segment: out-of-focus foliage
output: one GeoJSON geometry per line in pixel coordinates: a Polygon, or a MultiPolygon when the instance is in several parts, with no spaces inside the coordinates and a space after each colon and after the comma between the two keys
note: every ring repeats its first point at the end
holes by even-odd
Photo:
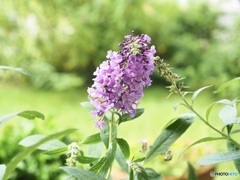
{"type": "Polygon", "coordinates": [[[35,86],[40,87],[58,89],[63,89],[71,87],[76,87],[88,82],[93,78],[92,74],[96,67],[101,61],[105,60],[107,51],[111,49],[118,50],[117,43],[122,40],[124,35],[129,34],[134,29],[136,33],[145,33],[152,37],[152,43],[155,44],[158,54],[174,66],[182,76],[186,76],[191,86],[199,86],[199,79],[206,79],[206,82],[201,82],[204,84],[208,83],[217,85],[239,74],[239,41],[237,28],[229,32],[218,24],[218,20],[221,15],[220,11],[211,5],[206,1],[189,3],[189,6],[181,6],[177,3],[173,1],[141,0],[136,1],[130,0],[113,1],[109,0],[75,0],[71,1],[63,0],[54,0],[50,1],[44,0],[33,0],[29,1],[25,0],[3,0],[0,4],[0,47],[1,51],[0,56],[0,64],[21,67],[29,71],[31,75],[30,80],[35,86]],[[218,38],[222,36],[229,36],[226,38],[218,38]]]}

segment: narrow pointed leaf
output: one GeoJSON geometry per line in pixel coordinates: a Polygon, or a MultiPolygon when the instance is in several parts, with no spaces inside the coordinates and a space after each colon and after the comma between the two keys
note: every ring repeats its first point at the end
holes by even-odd
{"type": "Polygon", "coordinates": [[[69,129],[56,133],[49,135],[46,137],[37,142],[33,145],[24,150],[15,156],[15,157],[7,166],[6,172],[4,176],[3,180],[6,180],[8,177],[16,167],[20,161],[21,162],[24,159],[30,154],[36,150],[39,146],[47,142],[48,141],[59,138],[63,136],[65,136],[77,130],[78,129],[69,129]]]}
{"type": "Polygon", "coordinates": [[[95,162],[99,160],[99,158],[87,156],[78,156],[77,159],[78,162],[84,164],[89,164],[95,162]]]}
{"type": "Polygon", "coordinates": [[[126,172],[128,172],[129,168],[127,161],[127,160],[124,156],[122,152],[118,146],[117,148],[115,158],[122,169],[126,172]]]}
{"type": "Polygon", "coordinates": [[[122,121],[119,121],[119,124],[123,122],[125,122],[133,120],[139,117],[144,113],[144,109],[142,107],[141,109],[137,109],[136,112],[135,116],[132,118],[131,118],[129,113],[127,113],[123,114],[121,119],[120,120],[122,121]]]}
{"type": "Polygon", "coordinates": [[[219,163],[228,161],[235,160],[240,158],[240,151],[233,151],[229,152],[222,153],[216,153],[208,155],[200,159],[199,159],[197,163],[201,165],[210,165],[219,163]]]}
{"type": "Polygon", "coordinates": [[[39,118],[44,120],[44,115],[39,112],[35,111],[32,111],[28,110],[30,111],[14,112],[16,113],[7,114],[0,118],[0,126],[4,123],[16,116],[18,116],[23,117],[27,119],[32,120],[36,118],[39,118]]]}
{"type": "Polygon", "coordinates": [[[23,117],[27,119],[32,120],[36,118],[38,118],[44,120],[45,118],[45,116],[41,113],[37,111],[27,110],[28,111],[24,111],[18,114],[18,116],[23,117]]]}
{"type": "Polygon", "coordinates": [[[103,157],[96,163],[90,168],[90,172],[91,171],[104,177],[106,176],[110,168],[111,167],[115,157],[117,146],[116,138],[117,134],[117,130],[116,125],[113,121],[111,125],[111,122],[110,125],[106,126],[108,129],[108,130],[102,132],[102,129],[100,134],[102,139],[104,143],[107,148],[107,151],[104,157],[103,157]],[[111,133],[109,133],[109,131],[111,128],[111,133]],[[111,141],[109,137],[111,134],[111,141]],[[106,140],[110,141],[110,142],[106,142],[106,140]]]}
{"type": "Polygon", "coordinates": [[[95,110],[95,107],[93,106],[94,105],[89,102],[81,102],[80,105],[84,108],[90,111],[95,110]]]}
{"type": "Polygon", "coordinates": [[[198,180],[197,175],[196,177],[196,173],[194,167],[190,164],[192,163],[188,162],[188,176],[187,180],[198,180]]]}
{"type": "Polygon", "coordinates": [[[6,165],[2,164],[0,164],[0,179],[2,180],[6,170],[6,165]]]}
{"type": "Polygon", "coordinates": [[[7,114],[0,118],[0,126],[4,123],[11,119],[12,118],[18,115],[20,113],[18,112],[15,113],[7,114]]]}
{"type": "Polygon", "coordinates": [[[6,70],[10,70],[17,71],[23,74],[28,75],[30,74],[25,70],[21,68],[16,68],[8,66],[0,66],[0,70],[3,70],[1,69],[6,70]]]}
{"type": "MultiPolygon", "coordinates": [[[[39,146],[37,149],[49,151],[47,150],[53,150],[58,148],[67,147],[67,145],[61,141],[56,139],[52,140],[51,140],[39,146]]],[[[33,146],[36,142],[38,142],[43,139],[47,137],[46,135],[36,134],[34,135],[33,135],[26,137],[19,142],[19,146],[20,145],[27,147],[33,146]]]]}
{"type": "Polygon", "coordinates": [[[191,144],[180,153],[178,157],[179,158],[183,155],[185,151],[189,149],[191,147],[198,144],[205,142],[212,141],[220,140],[224,140],[227,138],[223,137],[206,137],[201,139],[200,139],[191,144]]]}
{"type": "Polygon", "coordinates": [[[74,167],[63,166],[59,168],[63,170],[66,172],[66,173],[72,176],[73,176],[79,180],[107,180],[101,176],[98,175],[94,173],[93,172],[78,168],[74,167]]]}
{"type": "Polygon", "coordinates": [[[89,169],[91,171],[95,173],[100,175],[100,176],[104,177],[106,176],[108,172],[110,167],[111,167],[113,160],[115,156],[114,150],[113,150],[112,146],[109,146],[109,148],[106,153],[104,157],[103,157],[89,169]]]}
{"type": "Polygon", "coordinates": [[[83,139],[80,143],[81,144],[96,144],[100,142],[101,142],[101,140],[100,133],[96,133],[96,134],[91,135],[83,139]]]}
{"type": "Polygon", "coordinates": [[[127,141],[121,138],[117,138],[117,142],[120,148],[126,159],[128,159],[130,155],[130,149],[128,144],[127,141]]]}
{"type": "Polygon", "coordinates": [[[216,93],[218,93],[222,91],[231,85],[237,83],[235,82],[240,80],[240,77],[237,77],[225,83],[218,88],[215,92],[216,93]]]}
{"type": "MultiPolygon", "coordinates": [[[[240,148],[233,144],[232,142],[228,141],[227,140],[227,144],[228,150],[232,152],[233,151],[239,151],[240,149],[240,148]]],[[[239,174],[240,172],[240,157],[239,159],[235,159],[234,162],[236,168],[239,174]]]]}
{"type": "Polygon", "coordinates": [[[192,97],[192,106],[199,93],[208,88],[212,86],[206,86],[204,87],[203,87],[194,92],[194,93],[192,97]]]}
{"type": "Polygon", "coordinates": [[[67,146],[65,147],[58,148],[51,150],[50,150],[43,152],[44,154],[54,156],[52,155],[57,156],[58,156],[66,153],[68,148],[67,146]]]}
{"type": "Polygon", "coordinates": [[[144,162],[146,163],[153,159],[159,155],[168,148],[185,132],[190,126],[193,122],[193,117],[181,117],[171,124],[165,129],[163,131],[158,137],[154,143],[151,148],[148,152],[146,156],[146,158],[144,162]]]}

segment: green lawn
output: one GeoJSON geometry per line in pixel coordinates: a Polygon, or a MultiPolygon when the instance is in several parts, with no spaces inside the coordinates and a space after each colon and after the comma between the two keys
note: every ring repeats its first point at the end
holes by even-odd
{"type": "MultiPolygon", "coordinates": [[[[46,117],[45,121],[37,120],[31,122],[27,120],[19,118],[12,119],[8,124],[4,125],[3,128],[12,125],[20,131],[27,133],[29,128],[36,125],[39,133],[49,134],[67,128],[79,128],[79,133],[72,137],[77,141],[86,136],[97,132],[98,131],[93,124],[93,120],[94,120],[89,112],[80,106],[80,102],[87,101],[86,87],[79,90],[60,92],[42,91],[29,88],[24,88],[8,86],[0,86],[0,116],[14,112],[26,110],[36,110],[43,113],[46,117]]],[[[173,105],[180,102],[180,98],[173,94],[170,98],[167,98],[168,94],[167,90],[154,87],[145,90],[145,95],[140,104],[139,108],[145,108],[144,114],[139,118],[131,122],[120,124],[118,131],[118,136],[127,140],[131,147],[132,155],[140,156],[140,139],[148,139],[150,145],[154,140],[158,136],[165,124],[171,119],[185,112],[188,112],[186,108],[180,107],[176,110],[173,109],[173,105]]],[[[189,150],[179,161],[177,157],[181,150],[193,141],[206,136],[216,135],[203,124],[197,118],[192,126],[172,147],[174,157],[172,161],[167,163],[163,161],[163,157],[160,157],[152,163],[159,171],[164,171],[169,175],[173,174],[178,175],[182,174],[186,165],[186,161],[191,161],[195,166],[198,154],[206,154],[215,151],[215,147],[220,150],[225,150],[225,143],[217,142],[206,143],[189,150]],[[168,171],[170,167],[172,171],[168,171]],[[164,162],[164,165],[159,164],[164,162]]],[[[211,96],[209,96],[211,90],[208,90],[208,93],[203,92],[196,101],[196,106],[199,111],[203,113],[209,103],[213,101],[211,96]]],[[[217,126],[221,126],[221,122],[215,116],[211,116],[213,123],[217,126]]],[[[0,138],[4,136],[0,131],[0,138]]]]}

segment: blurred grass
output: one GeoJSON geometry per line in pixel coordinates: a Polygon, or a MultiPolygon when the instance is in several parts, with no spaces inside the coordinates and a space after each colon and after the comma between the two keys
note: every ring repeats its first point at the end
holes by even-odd
{"type": "MultiPolygon", "coordinates": [[[[28,124],[32,124],[37,127],[40,133],[48,134],[68,128],[79,128],[79,134],[74,137],[77,141],[86,136],[98,132],[98,129],[95,128],[93,124],[93,119],[88,111],[81,107],[79,103],[88,100],[86,92],[87,88],[84,88],[77,90],[57,92],[46,91],[29,88],[24,88],[8,86],[2,86],[0,89],[0,110],[1,108],[0,116],[14,112],[26,110],[36,110],[44,114],[46,117],[45,121],[37,120],[30,122],[17,117],[9,122],[7,123],[22,129],[23,132],[27,132],[28,124]],[[25,122],[23,126],[19,126],[21,121],[25,122]]],[[[118,131],[118,136],[124,138],[129,142],[131,149],[131,155],[137,157],[141,157],[140,148],[140,139],[148,139],[150,145],[160,133],[165,124],[171,119],[187,111],[187,109],[183,107],[178,107],[177,110],[173,110],[173,105],[181,102],[180,98],[175,95],[170,96],[167,100],[168,90],[155,87],[145,89],[145,96],[141,101],[139,108],[145,108],[144,114],[139,118],[131,122],[120,124],[118,131]]],[[[201,122],[197,118],[194,123],[186,133],[171,147],[173,152],[173,160],[169,162],[164,162],[162,157],[161,156],[151,163],[158,171],[163,172],[168,175],[182,175],[186,168],[186,161],[190,161],[195,165],[200,155],[205,155],[216,150],[225,151],[225,143],[217,142],[206,143],[188,150],[184,156],[179,161],[177,157],[180,152],[188,145],[194,141],[203,137],[216,135],[201,122]],[[168,171],[170,167],[172,171],[168,171]]],[[[204,92],[199,96],[195,103],[195,105],[200,112],[204,112],[207,107],[214,99],[210,94],[211,90],[207,90],[208,93],[204,92]]],[[[213,120],[211,122],[220,127],[221,123],[216,116],[210,115],[213,120]]],[[[4,136],[0,131],[1,137],[4,136]]],[[[225,167],[227,163],[223,163],[225,167]]]]}

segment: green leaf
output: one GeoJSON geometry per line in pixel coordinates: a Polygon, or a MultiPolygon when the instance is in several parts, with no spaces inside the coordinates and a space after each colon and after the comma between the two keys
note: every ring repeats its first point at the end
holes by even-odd
{"type": "Polygon", "coordinates": [[[81,102],[80,105],[84,108],[90,111],[95,110],[95,107],[93,106],[94,105],[89,102],[81,102]]]}
{"type": "Polygon", "coordinates": [[[127,160],[123,154],[119,147],[117,147],[115,158],[122,169],[126,172],[128,172],[129,168],[127,161],[127,160]]]}
{"type": "Polygon", "coordinates": [[[206,86],[204,87],[203,87],[194,92],[193,96],[192,97],[192,106],[194,102],[199,93],[208,88],[212,86],[206,86]]]}
{"type": "Polygon", "coordinates": [[[38,118],[44,120],[45,118],[45,116],[41,113],[37,111],[27,110],[26,111],[20,112],[18,115],[18,116],[23,117],[27,119],[32,120],[36,118],[38,118]]]}
{"type": "Polygon", "coordinates": [[[198,179],[196,175],[194,167],[192,166],[190,162],[188,162],[188,176],[187,180],[197,180],[198,179]]]}
{"type": "Polygon", "coordinates": [[[0,180],[2,180],[6,170],[6,165],[4,164],[0,164],[0,180]]]}
{"type": "Polygon", "coordinates": [[[132,163],[130,166],[133,171],[135,175],[136,177],[137,175],[137,180],[148,180],[148,176],[147,173],[144,168],[140,165],[136,163],[132,163]]]}
{"type": "Polygon", "coordinates": [[[62,148],[58,148],[51,150],[50,150],[43,152],[43,153],[47,155],[51,155],[54,156],[52,155],[58,156],[63,154],[67,152],[68,147],[60,147],[62,148]]]}
{"type": "Polygon", "coordinates": [[[104,157],[103,157],[89,169],[91,171],[104,177],[106,176],[108,172],[110,167],[111,167],[113,160],[115,156],[114,150],[112,146],[110,145],[104,157]]]}
{"type": "Polygon", "coordinates": [[[236,122],[237,111],[236,104],[232,104],[234,105],[226,105],[220,110],[219,115],[218,113],[220,119],[223,121],[224,125],[233,124],[236,122]]]}
{"type": "Polygon", "coordinates": [[[224,140],[227,138],[223,137],[206,137],[201,139],[200,139],[196,141],[187,147],[179,154],[178,158],[179,158],[183,155],[186,150],[195,145],[198,144],[205,142],[212,141],[220,140],[224,140]]]}
{"type": "Polygon", "coordinates": [[[119,119],[119,124],[122,124],[120,123],[125,122],[133,120],[139,117],[144,113],[144,109],[142,107],[141,109],[137,109],[136,112],[135,116],[132,118],[131,118],[129,113],[127,113],[123,114],[121,119],[119,119]]]}
{"type": "Polygon", "coordinates": [[[187,117],[189,116],[183,117],[185,116],[178,118],[176,121],[171,124],[165,129],[163,131],[158,137],[154,143],[151,148],[148,152],[146,156],[146,158],[144,162],[146,163],[153,159],[159,155],[168,148],[185,132],[190,126],[193,122],[193,117],[187,117]]]}
{"type": "MultiPolygon", "coordinates": [[[[240,149],[240,148],[235,145],[230,141],[227,141],[227,146],[229,151],[231,152],[235,151],[239,151],[240,149]]],[[[235,159],[234,162],[236,168],[239,174],[240,172],[240,157],[239,159],[235,159]]]]}
{"type": "Polygon", "coordinates": [[[0,118],[0,126],[4,123],[11,119],[12,118],[18,115],[20,113],[18,112],[15,113],[7,114],[0,118]]]}
{"type": "Polygon", "coordinates": [[[215,102],[208,106],[207,110],[206,111],[206,118],[208,121],[210,113],[215,105],[218,104],[232,105],[233,103],[233,102],[227,99],[222,99],[222,100],[215,102]]]}
{"type": "Polygon", "coordinates": [[[93,163],[99,160],[99,158],[87,156],[78,156],[77,159],[78,162],[84,164],[88,164],[93,163]]]}
{"type": "Polygon", "coordinates": [[[148,176],[149,180],[161,180],[162,178],[161,174],[157,173],[154,169],[150,168],[145,168],[145,170],[148,176]]]}
{"type": "Polygon", "coordinates": [[[105,127],[101,129],[100,135],[104,143],[107,148],[107,151],[104,157],[103,157],[95,164],[90,168],[90,171],[92,171],[96,173],[97,174],[99,174],[104,177],[105,176],[106,176],[110,168],[111,167],[115,157],[117,146],[116,138],[117,134],[117,130],[116,125],[112,119],[105,127]],[[109,137],[111,134],[111,141],[109,137]],[[109,131],[111,131],[110,135],[109,132],[109,131]],[[103,131],[102,131],[103,129],[105,130],[103,131]],[[108,142],[109,140],[110,142],[108,142]]]}
{"type": "Polygon", "coordinates": [[[128,159],[130,155],[130,149],[128,144],[127,141],[121,138],[117,138],[117,142],[122,152],[126,159],[128,159]]]}
{"type": "Polygon", "coordinates": [[[95,157],[100,157],[102,153],[103,147],[103,143],[96,143],[98,144],[89,145],[88,150],[88,155],[95,157]]]}
{"type": "Polygon", "coordinates": [[[100,133],[96,133],[96,134],[91,135],[83,139],[79,144],[96,144],[100,142],[101,142],[101,140],[100,133]]]}
{"type": "MultiPolygon", "coordinates": [[[[39,146],[37,149],[49,151],[47,150],[53,150],[59,148],[67,147],[67,145],[61,141],[56,139],[52,140],[51,140],[39,146]]],[[[19,146],[20,145],[27,147],[33,146],[36,142],[38,142],[43,139],[47,137],[46,135],[36,134],[34,135],[33,135],[26,137],[19,142],[19,146]]]]}
{"type": "Polygon", "coordinates": [[[145,160],[145,157],[141,157],[143,158],[140,158],[132,160],[132,162],[141,162],[145,160]]]}
{"type": "Polygon", "coordinates": [[[69,129],[56,133],[49,135],[48,136],[44,138],[39,141],[35,142],[36,143],[21,152],[15,156],[15,157],[7,166],[6,172],[4,176],[3,180],[7,180],[8,176],[12,173],[18,164],[20,162],[24,159],[30,154],[34,152],[39,146],[47,142],[48,141],[65,136],[77,130],[78,129],[69,129]]]}
{"type": "Polygon", "coordinates": [[[106,180],[106,179],[94,173],[93,172],[78,168],[75,167],[63,166],[59,168],[63,170],[67,173],[72,176],[73,176],[79,180],[106,180]]]}
{"type": "Polygon", "coordinates": [[[23,74],[28,75],[30,74],[25,70],[21,68],[15,68],[8,66],[0,66],[0,70],[10,70],[17,71],[23,74]]]}
{"type": "Polygon", "coordinates": [[[38,118],[45,120],[44,119],[44,115],[39,112],[35,111],[31,111],[29,110],[27,111],[17,112],[9,114],[7,114],[0,118],[0,126],[4,123],[16,116],[18,116],[23,117],[27,119],[32,120],[37,117],[38,118]]]}
{"type": "Polygon", "coordinates": [[[240,79],[240,77],[237,77],[225,83],[218,88],[214,93],[218,93],[222,91],[228,87],[229,86],[236,83],[236,81],[239,81],[240,79]]]}
{"type": "Polygon", "coordinates": [[[232,151],[230,152],[220,153],[216,153],[208,155],[198,160],[197,163],[201,165],[210,165],[218,163],[223,162],[239,159],[240,157],[240,151],[232,151]]]}

